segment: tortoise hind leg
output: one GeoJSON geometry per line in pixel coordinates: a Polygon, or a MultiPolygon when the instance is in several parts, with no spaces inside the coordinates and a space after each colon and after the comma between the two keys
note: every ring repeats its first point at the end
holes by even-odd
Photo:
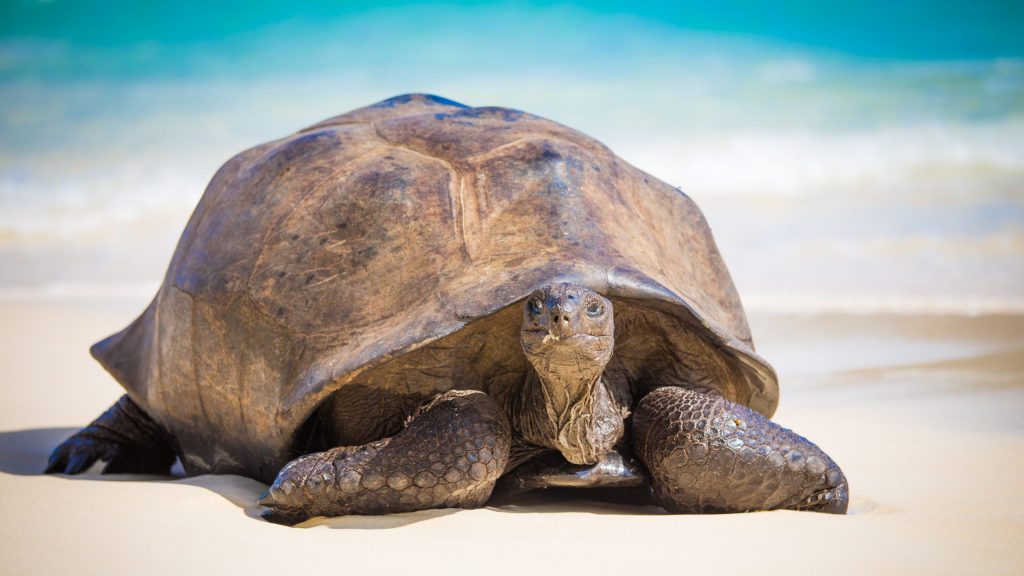
{"type": "Polygon", "coordinates": [[[335,516],[351,514],[379,514],[448,507],[471,508],[485,504],[508,459],[511,433],[507,419],[500,407],[485,393],[474,391],[450,391],[437,396],[408,421],[405,428],[393,436],[360,446],[340,447],[299,457],[285,466],[259,503],[269,508],[261,515],[269,521],[282,524],[294,524],[314,516],[335,516]]]}
{"type": "Polygon", "coordinates": [[[845,477],[833,460],[813,443],[751,410],[715,394],[677,387],[661,387],[649,393],[638,405],[633,418],[633,442],[637,454],[650,471],[656,502],[671,512],[735,512],[778,509],[808,510],[844,514],[848,504],[848,489],[845,477]]]}
{"type": "Polygon", "coordinates": [[[45,473],[78,474],[88,469],[98,460],[108,462],[102,473],[168,474],[176,458],[176,454],[158,425],[125,394],[109,409],[90,424],[63,442],[51,453],[45,473]]]}

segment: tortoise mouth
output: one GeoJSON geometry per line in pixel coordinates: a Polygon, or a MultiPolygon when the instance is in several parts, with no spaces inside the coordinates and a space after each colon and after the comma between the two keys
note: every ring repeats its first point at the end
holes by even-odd
{"type": "Polygon", "coordinates": [[[602,336],[583,333],[570,336],[557,337],[544,330],[523,330],[521,334],[522,349],[535,368],[541,371],[546,371],[556,366],[572,366],[577,370],[591,368],[600,372],[611,356],[614,345],[614,336],[602,336]]]}
{"type": "Polygon", "coordinates": [[[546,344],[561,344],[561,345],[585,342],[597,342],[611,338],[611,336],[594,335],[583,333],[574,334],[569,336],[557,336],[546,330],[522,330],[523,340],[531,339],[532,340],[538,340],[546,344]]]}
{"type": "Polygon", "coordinates": [[[545,330],[523,330],[521,334],[521,341],[524,351],[529,355],[545,355],[554,351],[569,353],[575,349],[585,356],[598,355],[610,350],[614,344],[614,338],[610,336],[602,336],[583,333],[560,337],[552,334],[545,330]]]}

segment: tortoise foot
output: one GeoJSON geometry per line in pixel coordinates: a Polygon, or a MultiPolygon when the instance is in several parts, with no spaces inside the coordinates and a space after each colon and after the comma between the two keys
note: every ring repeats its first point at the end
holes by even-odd
{"type": "Polygon", "coordinates": [[[507,419],[496,403],[484,393],[472,391],[450,391],[436,397],[411,418],[404,429],[392,437],[360,446],[341,447],[300,457],[286,465],[259,504],[269,507],[263,515],[268,521],[291,525],[314,516],[337,516],[351,514],[380,514],[449,507],[472,508],[485,504],[507,462],[510,443],[510,431],[507,419]]]}
{"type": "Polygon", "coordinates": [[[846,514],[849,502],[848,485],[846,479],[837,467],[826,473],[825,487],[817,490],[803,501],[792,507],[793,509],[837,514],[846,514]]]}
{"type": "Polygon", "coordinates": [[[845,476],[832,459],[814,444],[801,436],[772,422],[760,414],[712,393],[674,387],[663,387],[653,391],[640,402],[634,416],[633,440],[637,455],[651,472],[653,493],[657,504],[674,513],[713,513],[781,509],[806,510],[845,514],[848,506],[848,486],[845,476]]]}
{"type": "Polygon", "coordinates": [[[97,461],[107,462],[102,473],[169,474],[176,457],[175,453],[165,439],[159,428],[126,394],[109,409],[85,428],[73,435],[52,451],[44,473],[78,474],[87,470],[97,461]]]}

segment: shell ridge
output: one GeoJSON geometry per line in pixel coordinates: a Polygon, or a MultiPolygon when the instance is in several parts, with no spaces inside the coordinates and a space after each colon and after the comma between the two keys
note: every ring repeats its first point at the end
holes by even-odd
{"type": "MultiPolygon", "coordinates": [[[[329,118],[300,130],[296,133],[303,133],[327,127],[350,125],[366,125],[373,121],[371,111],[377,111],[385,109],[396,110],[402,109],[402,105],[410,105],[421,104],[426,106],[457,110],[471,108],[464,104],[442,97],[425,93],[409,93],[395,96],[349,112],[329,118]],[[354,117],[358,118],[361,112],[364,116],[370,112],[371,119],[351,119],[354,117]]],[[[415,110],[403,115],[386,117],[392,119],[427,114],[435,114],[435,111],[415,110]]]]}
{"type": "Polygon", "coordinates": [[[147,357],[146,352],[140,352],[135,348],[145,343],[145,333],[149,332],[153,323],[152,317],[156,315],[157,303],[155,299],[143,313],[124,329],[93,344],[90,348],[90,353],[101,365],[109,373],[120,383],[134,400],[144,397],[147,387],[148,381],[139,377],[139,361],[147,357]],[[139,337],[135,336],[138,331],[144,332],[139,337]]]}
{"type": "MultiPolygon", "coordinates": [[[[155,343],[154,350],[156,350],[155,359],[153,358],[154,354],[150,352],[150,362],[154,366],[155,378],[157,382],[161,381],[162,371],[160,364],[160,360],[162,356],[160,352],[161,348],[162,337],[160,331],[161,321],[160,306],[156,305],[157,300],[162,299],[165,288],[161,287],[154,299],[153,310],[154,308],[154,318],[149,329],[152,331],[152,337],[155,343]]],[[[160,411],[165,412],[167,404],[164,386],[147,386],[146,395],[148,401],[152,396],[157,395],[160,403],[160,411]]],[[[174,289],[173,285],[166,287],[166,290],[174,289]]]]}
{"type": "MultiPolygon", "coordinates": [[[[287,211],[283,214],[269,227],[262,237],[259,245],[260,251],[247,279],[250,285],[253,277],[260,268],[265,256],[267,243],[272,236],[283,228],[303,204],[305,199],[310,195],[320,190],[327,181],[334,178],[353,162],[367,155],[371,151],[367,151],[354,157],[326,175],[315,181],[290,207],[287,211]]],[[[274,147],[268,154],[275,152],[278,147],[274,147]]],[[[291,140],[285,140],[285,144],[291,140]]]]}
{"type": "MultiPolygon", "coordinates": [[[[648,206],[642,200],[644,189],[639,186],[639,182],[635,179],[630,180],[629,193],[633,200],[632,204],[643,208],[646,212],[641,219],[635,211],[632,213],[641,221],[648,220],[650,216],[648,206]]],[[[668,269],[665,263],[666,252],[661,250],[655,250],[654,256],[658,266],[658,271],[663,277],[667,276],[666,270],[668,269]]],[[[648,245],[656,246],[657,244],[652,232],[647,226],[641,225],[635,228],[640,230],[644,237],[648,245]]],[[[649,175],[628,163],[624,161],[617,161],[626,165],[626,171],[632,170],[638,172],[643,182],[649,187],[649,175]]],[[[618,187],[614,187],[618,198],[626,205],[618,187]]]]}
{"type": "Polygon", "coordinates": [[[199,380],[199,374],[196,368],[200,365],[197,358],[196,335],[196,308],[194,305],[194,300],[190,294],[182,290],[177,290],[189,298],[190,304],[190,329],[191,350],[190,352],[192,368],[192,383],[195,396],[200,409],[200,413],[205,421],[206,429],[212,429],[212,422],[205,404],[199,380]]]}
{"type": "MultiPolygon", "coordinates": [[[[488,150],[482,151],[464,158],[464,162],[470,163],[469,162],[481,160],[509,148],[512,148],[522,143],[536,140],[537,136],[524,136],[524,137],[502,144],[488,150]]],[[[558,138],[550,138],[556,140],[558,138]]]]}
{"type": "Polygon", "coordinates": [[[295,132],[293,135],[304,135],[315,131],[345,126],[368,125],[370,122],[353,120],[351,121],[342,121],[326,123],[322,123],[306,127],[295,132]]]}
{"type": "Polygon", "coordinates": [[[303,337],[310,335],[303,332],[297,328],[287,323],[283,322],[278,318],[268,312],[260,303],[256,297],[250,290],[246,289],[243,296],[252,305],[254,312],[268,319],[276,326],[280,327],[286,332],[295,336],[303,337]]]}
{"type": "Polygon", "coordinates": [[[179,289],[177,274],[182,262],[198,240],[200,236],[197,232],[207,220],[212,210],[205,206],[206,197],[211,191],[218,190],[215,186],[222,181],[226,181],[226,186],[219,189],[224,194],[224,188],[234,186],[243,171],[250,171],[254,160],[250,156],[260,155],[279,144],[284,139],[278,139],[252,147],[238,154],[227,161],[215,174],[208,185],[203,197],[190,218],[175,250],[165,276],[164,282],[179,289]],[[235,171],[229,175],[225,174],[230,166],[235,171]]]}
{"type": "Polygon", "coordinates": [[[355,163],[370,155],[376,149],[370,149],[352,158],[318,180],[298,199],[290,207],[268,230],[261,239],[259,247],[260,251],[246,279],[245,291],[253,302],[261,311],[269,316],[259,303],[253,292],[255,289],[254,278],[261,269],[265,259],[269,240],[275,234],[280,233],[303,205],[308,198],[322,190],[327,183],[336,179],[338,175],[351,167],[355,163]]]}
{"type": "Polygon", "coordinates": [[[406,150],[422,157],[444,163],[456,176],[457,181],[456,186],[449,186],[450,202],[453,207],[455,227],[455,232],[463,254],[468,261],[472,261],[474,258],[467,241],[467,218],[475,231],[479,226],[479,217],[476,210],[467,211],[465,199],[465,176],[451,159],[426,152],[404,143],[392,141],[381,133],[376,122],[371,122],[370,126],[379,139],[390,146],[406,150]],[[470,217],[468,213],[474,213],[470,217]]]}

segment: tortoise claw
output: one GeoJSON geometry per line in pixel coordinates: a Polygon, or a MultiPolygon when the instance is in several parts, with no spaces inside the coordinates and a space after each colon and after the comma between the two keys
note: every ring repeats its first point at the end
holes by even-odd
{"type": "Polygon", "coordinates": [[[66,474],[78,474],[87,470],[99,459],[97,454],[93,453],[75,453],[70,459],[64,472],[66,474]]]}
{"type": "Polygon", "coordinates": [[[50,456],[46,467],[44,470],[44,474],[52,474],[63,473],[66,466],[66,458],[55,450],[50,456]]]}
{"type": "Polygon", "coordinates": [[[257,504],[262,506],[269,507],[273,506],[279,503],[272,493],[270,489],[268,489],[261,494],[257,500],[257,504]]]}
{"type": "Polygon", "coordinates": [[[293,526],[306,520],[309,517],[304,513],[298,510],[286,508],[279,508],[271,507],[261,513],[260,517],[271,523],[288,526],[293,526]]]}
{"type": "MultiPolygon", "coordinates": [[[[260,514],[262,518],[272,523],[291,526],[299,523],[310,517],[308,513],[290,504],[288,496],[281,488],[281,479],[279,479],[259,496],[257,503],[268,508],[260,514]]],[[[286,486],[293,487],[293,482],[285,481],[286,486]]]]}
{"type": "Polygon", "coordinates": [[[293,505],[297,503],[294,499],[289,497],[295,490],[296,483],[290,479],[294,466],[290,465],[283,470],[268,489],[262,493],[258,501],[259,504],[264,506],[285,505],[293,505]]]}
{"type": "Polygon", "coordinates": [[[72,436],[56,448],[51,454],[44,472],[48,474],[78,474],[87,470],[98,460],[109,460],[116,452],[117,446],[85,436],[81,432],[72,436]]]}
{"type": "Polygon", "coordinates": [[[824,478],[824,486],[816,491],[803,502],[795,507],[795,509],[836,514],[846,514],[848,510],[849,498],[848,484],[845,477],[839,468],[836,466],[827,471],[824,478]]]}

